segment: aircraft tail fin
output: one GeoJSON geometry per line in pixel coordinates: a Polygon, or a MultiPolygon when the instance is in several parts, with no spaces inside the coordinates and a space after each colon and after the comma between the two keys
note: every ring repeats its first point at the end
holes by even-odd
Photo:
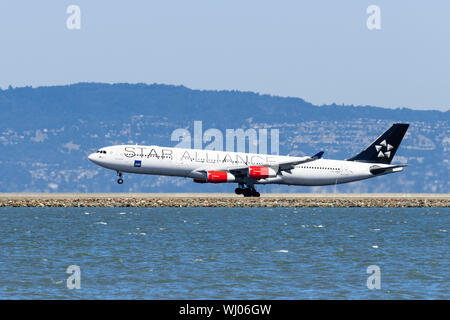
{"type": "Polygon", "coordinates": [[[385,132],[364,150],[355,156],[346,161],[357,161],[362,162],[377,163],[390,164],[410,124],[395,123],[385,132]]]}

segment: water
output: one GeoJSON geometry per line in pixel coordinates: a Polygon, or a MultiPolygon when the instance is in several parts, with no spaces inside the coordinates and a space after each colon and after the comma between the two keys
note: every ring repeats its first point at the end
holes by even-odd
{"type": "Polygon", "coordinates": [[[449,246],[450,208],[413,209],[355,208],[0,208],[0,299],[247,299],[450,299],[449,246]],[[368,290],[366,283],[369,276],[366,272],[369,265],[377,265],[381,271],[381,289],[368,290]],[[81,289],[68,290],[66,269],[72,264],[80,267],[81,289]]]}

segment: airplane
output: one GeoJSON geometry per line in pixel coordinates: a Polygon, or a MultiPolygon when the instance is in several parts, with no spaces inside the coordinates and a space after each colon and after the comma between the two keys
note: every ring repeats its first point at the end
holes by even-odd
{"type": "Polygon", "coordinates": [[[159,146],[121,145],[104,147],[89,155],[88,159],[99,166],[116,171],[119,185],[123,183],[123,173],[128,173],[173,176],[191,178],[197,183],[238,183],[235,194],[241,194],[245,197],[259,197],[260,193],[256,191],[255,185],[264,184],[279,184],[303,186],[322,186],[339,184],[362,180],[402,171],[405,164],[390,165],[392,160],[410,124],[395,123],[391,127],[360,153],[346,160],[340,160],[322,159],[323,151],[311,156],[296,157],[208,150],[161,147],[159,146]]]}

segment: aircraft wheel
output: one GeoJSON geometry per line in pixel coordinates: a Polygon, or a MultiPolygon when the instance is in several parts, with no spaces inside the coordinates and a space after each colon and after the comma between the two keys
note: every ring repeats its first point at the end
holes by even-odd
{"type": "Polygon", "coordinates": [[[243,189],[243,193],[244,197],[251,197],[252,195],[252,191],[250,189],[246,188],[247,189],[243,189]]]}
{"type": "Polygon", "coordinates": [[[123,179],[121,178],[120,177],[117,181],[118,184],[123,184],[123,179]]]}
{"type": "Polygon", "coordinates": [[[253,197],[260,197],[260,193],[256,191],[255,190],[252,194],[253,197]]]}
{"type": "Polygon", "coordinates": [[[237,188],[236,187],[235,192],[237,195],[243,194],[243,189],[241,188],[237,188]]]}

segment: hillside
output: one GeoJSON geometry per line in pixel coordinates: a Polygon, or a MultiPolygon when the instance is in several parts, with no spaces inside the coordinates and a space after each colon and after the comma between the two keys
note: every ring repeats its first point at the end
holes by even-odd
{"type": "Polygon", "coordinates": [[[152,144],[174,146],[176,142],[171,141],[171,133],[178,128],[187,128],[192,134],[195,119],[203,121],[203,132],[214,127],[225,133],[225,129],[275,128],[280,130],[280,154],[309,155],[325,149],[325,158],[344,159],[354,155],[395,122],[407,122],[411,125],[394,161],[411,165],[402,173],[340,186],[310,188],[306,187],[259,186],[261,192],[428,192],[448,193],[450,189],[449,175],[450,127],[450,112],[421,111],[406,109],[389,109],[367,106],[344,106],[330,105],[316,106],[298,98],[285,98],[248,92],[230,91],[210,91],[192,90],[182,86],[134,84],[116,84],[81,83],[67,86],[11,88],[0,91],[0,163],[1,167],[0,192],[208,192],[233,191],[234,185],[205,185],[193,184],[189,179],[162,177],[125,175],[125,184],[120,186],[115,183],[115,173],[98,167],[87,160],[87,155],[100,147],[115,144],[152,144]]]}

